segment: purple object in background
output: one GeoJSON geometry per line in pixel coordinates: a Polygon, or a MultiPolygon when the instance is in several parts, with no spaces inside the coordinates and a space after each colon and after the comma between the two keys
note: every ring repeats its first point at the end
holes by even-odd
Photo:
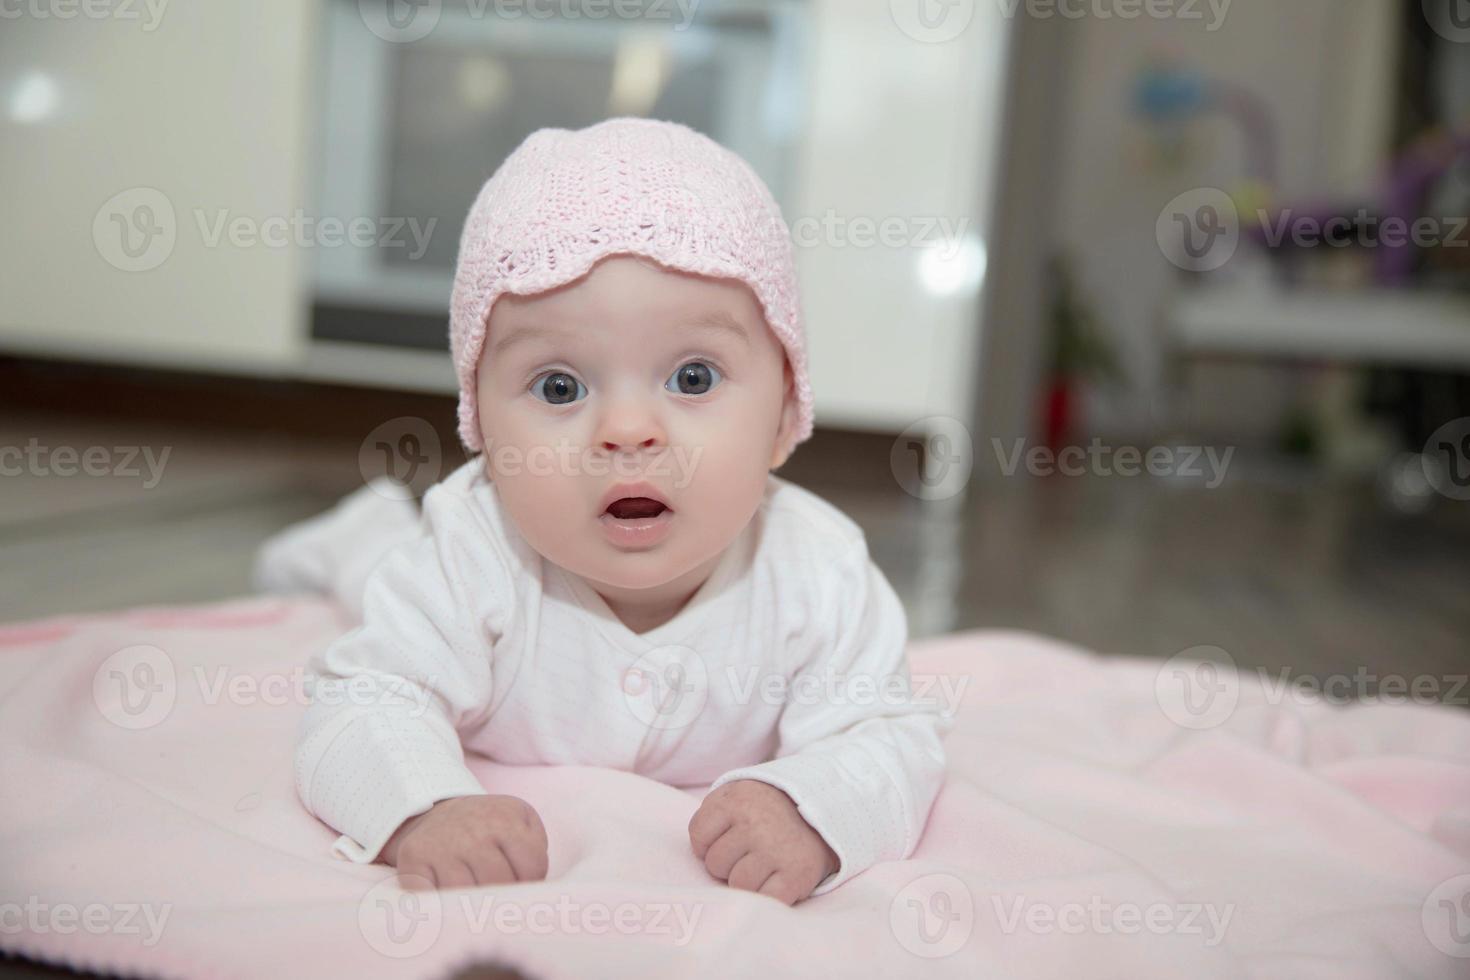
{"type": "MultiPolygon", "coordinates": [[[[1383,194],[1381,218],[1395,217],[1410,222],[1423,216],[1423,207],[1430,190],[1461,158],[1470,157],[1470,134],[1463,134],[1440,141],[1426,141],[1413,147],[1401,157],[1391,172],[1383,194]]],[[[1409,281],[1413,273],[1416,250],[1411,241],[1380,249],[1376,259],[1376,277],[1381,286],[1403,286],[1409,281]]]]}
{"type": "MultiPolygon", "coordinates": [[[[1460,159],[1470,157],[1470,134],[1421,142],[1403,154],[1389,171],[1377,199],[1367,205],[1366,210],[1381,226],[1391,218],[1407,229],[1424,216],[1426,200],[1432,188],[1460,159]]],[[[1357,206],[1347,207],[1341,201],[1317,204],[1306,208],[1289,207],[1277,208],[1270,224],[1254,224],[1245,231],[1251,240],[1263,247],[1277,247],[1294,241],[1293,229],[1306,226],[1316,238],[1328,227],[1328,222],[1349,219],[1361,209],[1357,206]],[[1290,219],[1282,223],[1278,217],[1285,212],[1290,219]]],[[[1411,237],[1396,235],[1386,241],[1381,241],[1374,257],[1374,284],[1385,287],[1402,287],[1412,283],[1418,250],[1411,237]]]]}

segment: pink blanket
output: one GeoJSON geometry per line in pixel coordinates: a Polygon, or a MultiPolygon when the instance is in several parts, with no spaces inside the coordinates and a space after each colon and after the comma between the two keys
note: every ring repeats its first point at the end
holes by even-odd
{"type": "Polygon", "coordinates": [[[1437,706],[1310,706],[1249,676],[1200,675],[1194,696],[1229,695],[1215,705],[1179,702],[1173,665],[1104,658],[1028,635],[972,632],[913,644],[915,675],[946,679],[964,698],[949,746],[951,773],[918,851],[909,861],[881,865],[795,910],[712,882],[689,851],[684,830],[698,797],[624,773],[591,769],[515,769],[475,760],[483,784],[529,799],[544,817],[551,841],[551,876],[541,883],[412,897],[395,889],[390,868],[353,866],[328,854],[334,833],[305,814],[294,794],[290,757],[302,699],[300,664],[344,626],[335,608],[312,601],[252,600],[213,607],[55,620],[0,630],[0,949],[111,972],[187,977],[446,977],[473,961],[500,961],[531,977],[1287,977],[1470,977],[1470,714],[1437,706]]]}

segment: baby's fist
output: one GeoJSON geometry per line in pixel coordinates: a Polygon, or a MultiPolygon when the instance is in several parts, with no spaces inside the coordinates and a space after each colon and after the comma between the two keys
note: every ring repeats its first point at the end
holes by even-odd
{"type": "Polygon", "coordinates": [[[548,841],[541,819],[529,803],[508,795],[476,795],[442,800],[426,812],[404,822],[385,845],[380,859],[397,868],[407,891],[427,886],[442,889],[541,880],[548,871],[548,841]]]}
{"type": "Polygon", "coordinates": [[[783,791],[757,780],[734,780],[708,794],[688,826],[693,853],[703,861],[710,874],[735,888],[772,896],[790,906],[806,898],[827,877],[839,868],[838,858],[821,836],[802,819],[794,802],[783,791]]]}

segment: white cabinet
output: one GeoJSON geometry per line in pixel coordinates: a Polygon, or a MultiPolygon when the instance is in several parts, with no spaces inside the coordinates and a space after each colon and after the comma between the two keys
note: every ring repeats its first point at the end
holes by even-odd
{"type": "MultiPolygon", "coordinates": [[[[317,132],[323,0],[262,0],[250,3],[163,3],[156,24],[144,2],[132,7],[139,19],[87,19],[26,16],[5,20],[0,34],[0,158],[6,223],[0,241],[0,351],[289,376],[328,376],[374,383],[453,388],[447,361],[435,354],[364,346],[328,351],[309,344],[308,313],[313,231],[301,229],[317,132]]],[[[938,5],[944,16],[969,13],[957,30],[900,24],[904,4],[811,0],[807,47],[809,92],[788,200],[807,317],[820,423],[897,431],[930,414],[970,419],[979,360],[980,300],[1008,30],[997,5],[938,5]]]]}
{"type": "Polygon", "coordinates": [[[313,4],[291,1],[140,3],[134,4],[18,4],[0,25],[0,158],[4,223],[0,236],[0,351],[229,371],[287,372],[300,360],[303,341],[300,250],[279,244],[267,219],[287,222],[300,207],[313,4]],[[265,232],[265,241],[230,233],[229,224],[265,232]],[[88,14],[101,8],[117,8],[99,19],[88,14]]]}
{"type": "Polygon", "coordinates": [[[975,400],[980,358],[980,301],[992,204],[1009,27],[996,4],[856,3],[849,0],[816,0],[812,77],[814,86],[794,213],[787,216],[794,232],[810,341],[813,384],[819,423],[896,432],[932,414],[969,422],[975,400]],[[926,22],[916,18],[929,7],[940,19],[926,22]],[[802,227],[815,233],[816,241],[804,245],[802,227]],[[904,12],[916,19],[900,26],[904,12]]]}

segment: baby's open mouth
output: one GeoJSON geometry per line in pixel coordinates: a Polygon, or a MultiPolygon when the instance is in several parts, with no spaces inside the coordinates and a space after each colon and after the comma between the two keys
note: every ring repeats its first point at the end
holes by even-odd
{"type": "Polygon", "coordinates": [[[608,506],[606,513],[618,520],[645,519],[656,517],[668,509],[665,505],[656,500],[646,497],[626,497],[616,500],[608,506]]]}

